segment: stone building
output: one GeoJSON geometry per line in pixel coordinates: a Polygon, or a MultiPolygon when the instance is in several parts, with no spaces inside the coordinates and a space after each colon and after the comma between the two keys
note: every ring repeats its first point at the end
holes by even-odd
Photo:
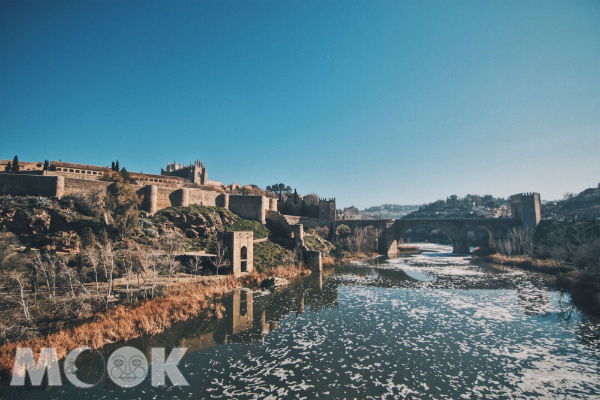
{"type": "MultiPolygon", "coordinates": [[[[19,161],[19,172],[26,171],[43,171],[44,163],[39,161],[35,162],[19,161]]],[[[11,163],[12,166],[12,160],[4,160],[4,159],[0,161],[0,172],[4,172],[8,164],[11,163]]]]}
{"type": "Polygon", "coordinates": [[[180,177],[198,185],[208,185],[209,183],[207,176],[207,169],[201,161],[197,160],[194,163],[184,167],[183,164],[178,164],[177,162],[169,163],[167,165],[167,170],[161,168],[161,175],[170,176],[180,177]]]}

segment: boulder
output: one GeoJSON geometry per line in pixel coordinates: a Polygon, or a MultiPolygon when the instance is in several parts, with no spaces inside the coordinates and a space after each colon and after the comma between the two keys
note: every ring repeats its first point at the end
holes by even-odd
{"type": "Polygon", "coordinates": [[[271,288],[285,286],[289,284],[289,282],[287,279],[276,277],[271,277],[273,278],[268,278],[263,280],[261,284],[261,286],[267,288],[271,288]]]}

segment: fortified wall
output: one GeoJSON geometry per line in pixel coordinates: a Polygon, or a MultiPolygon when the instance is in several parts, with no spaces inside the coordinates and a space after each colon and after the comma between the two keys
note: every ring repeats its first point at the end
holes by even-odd
{"type": "MultiPolygon", "coordinates": [[[[186,206],[193,205],[216,206],[228,209],[244,218],[254,220],[265,224],[267,211],[276,207],[276,202],[264,196],[254,196],[230,195],[213,188],[191,188],[133,184],[141,200],[140,208],[151,213],[173,206],[186,206]]],[[[73,178],[69,176],[55,175],[37,175],[0,173],[0,195],[59,197],[99,191],[106,192],[113,182],[89,179],[73,178]]],[[[49,173],[54,171],[43,171],[49,173]]]]}
{"type": "Polygon", "coordinates": [[[40,175],[11,174],[7,173],[2,173],[0,176],[0,194],[4,195],[25,196],[63,197],[65,189],[65,178],[61,176],[55,176],[51,177],[40,175]]]}

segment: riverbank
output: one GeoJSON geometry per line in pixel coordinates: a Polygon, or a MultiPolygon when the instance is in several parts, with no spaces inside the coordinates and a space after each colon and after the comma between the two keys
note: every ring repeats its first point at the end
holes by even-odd
{"type": "Polygon", "coordinates": [[[255,272],[238,278],[227,276],[206,277],[197,281],[192,280],[175,283],[168,288],[165,296],[147,300],[136,306],[119,305],[105,312],[96,314],[92,320],[70,329],[63,329],[53,333],[32,339],[6,343],[0,347],[0,377],[12,374],[16,350],[20,347],[30,347],[34,354],[39,354],[41,348],[47,347],[56,348],[58,358],[62,359],[72,350],[82,346],[98,349],[107,344],[130,340],[145,335],[155,335],[162,332],[173,324],[198,317],[222,319],[223,307],[219,300],[223,296],[240,287],[258,285],[267,277],[275,276],[289,278],[310,274],[309,270],[296,266],[286,268],[277,268],[268,274],[255,272]]]}
{"type": "Polygon", "coordinates": [[[551,260],[541,260],[522,255],[510,257],[496,253],[481,258],[493,264],[506,265],[520,268],[532,271],[555,275],[555,282],[557,286],[567,291],[571,296],[572,303],[589,313],[596,316],[600,316],[600,292],[594,282],[597,281],[597,277],[590,275],[590,272],[579,270],[569,266],[563,266],[559,267],[555,261],[551,260]]]}
{"type": "Polygon", "coordinates": [[[484,260],[488,262],[502,265],[509,264],[509,265],[533,271],[546,273],[555,275],[573,270],[569,267],[559,268],[555,261],[551,260],[544,260],[534,259],[528,256],[523,255],[515,256],[506,256],[498,253],[491,254],[481,257],[484,260]]]}

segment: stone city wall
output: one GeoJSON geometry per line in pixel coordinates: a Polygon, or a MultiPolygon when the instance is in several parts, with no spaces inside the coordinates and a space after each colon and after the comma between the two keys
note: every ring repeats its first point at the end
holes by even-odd
{"type": "Polygon", "coordinates": [[[219,192],[213,191],[209,191],[197,189],[186,189],[189,190],[189,204],[195,204],[207,206],[223,206],[218,202],[218,198],[223,195],[219,192]]]}
{"type": "MultiPolygon", "coordinates": [[[[194,204],[209,206],[217,206],[226,208],[244,218],[254,220],[264,224],[267,210],[276,204],[263,196],[253,196],[231,195],[212,190],[170,187],[151,185],[134,185],[141,201],[140,208],[152,213],[162,209],[174,206],[186,206],[194,204]]],[[[0,173],[0,194],[5,195],[59,197],[98,191],[106,192],[107,189],[113,182],[67,177],[60,175],[32,175],[0,173]]]]}
{"type": "Polygon", "coordinates": [[[84,192],[105,191],[114,182],[98,181],[83,179],[77,179],[64,177],[64,182],[65,182],[63,195],[66,196],[72,195],[84,192]]]}
{"type": "Polygon", "coordinates": [[[229,195],[229,210],[243,218],[257,221],[263,224],[266,224],[266,212],[269,208],[270,204],[268,198],[264,196],[229,195]]]}
{"type": "Polygon", "coordinates": [[[60,197],[64,195],[64,184],[65,180],[63,177],[55,176],[31,175],[18,174],[0,173],[0,194],[4,195],[23,196],[28,196],[60,197]]]}

